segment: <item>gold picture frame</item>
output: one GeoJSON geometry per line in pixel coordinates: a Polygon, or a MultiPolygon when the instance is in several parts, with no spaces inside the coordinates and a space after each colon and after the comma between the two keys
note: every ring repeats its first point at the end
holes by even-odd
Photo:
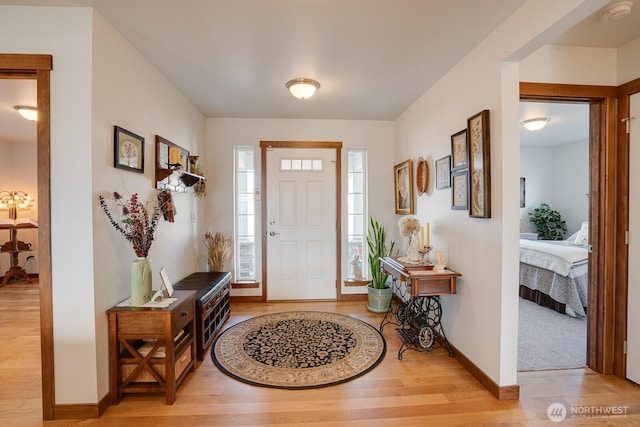
{"type": "Polygon", "coordinates": [[[413,184],[412,161],[409,159],[394,166],[394,188],[395,210],[395,214],[414,214],[413,191],[413,184]]]}
{"type": "Polygon", "coordinates": [[[491,185],[490,162],[490,115],[489,110],[484,110],[468,118],[467,125],[469,152],[469,187],[470,191],[469,206],[469,216],[479,218],[491,218],[491,185]]]}

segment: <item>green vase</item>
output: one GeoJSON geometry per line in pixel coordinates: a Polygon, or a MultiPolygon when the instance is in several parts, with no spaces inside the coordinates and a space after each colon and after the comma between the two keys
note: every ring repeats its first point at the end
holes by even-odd
{"type": "Polygon", "coordinates": [[[130,304],[133,306],[143,305],[151,300],[152,288],[152,279],[151,264],[149,259],[145,257],[138,257],[133,261],[131,273],[131,295],[130,304]]]}
{"type": "Polygon", "coordinates": [[[381,288],[383,289],[374,288],[369,285],[367,288],[368,290],[368,301],[367,310],[378,313],[383,313],[388,311],[390,306],[391,300],[393,293],[391,287],[381,288]]]}

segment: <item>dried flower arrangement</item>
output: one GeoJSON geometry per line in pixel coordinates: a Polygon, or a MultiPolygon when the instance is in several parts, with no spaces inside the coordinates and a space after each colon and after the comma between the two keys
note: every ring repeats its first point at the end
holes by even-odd
{"type": "Polygon", "coordinates": [[[114,228],[122,234],[132,245],[134,251],[138,257],[147,257],[152,244],[154,240],[156,228],[161,210],[158,200],[151,210],[151,214],[146,204],[139,201],[137,193],[132,194],[129,200],[125,200],[123,196],[116,191],[112,194],[116,204],[120,209],[120,216],[119,221],[114,219],[109,210],[106,202],[103,196],[99,196],[100,205],[114,228]]]}
{"type": "MultiPolygon", "coordinates": [[[[201,179],[193,185],[193,189],[196,196],[201,197],[206,196],[206,179],[201,179]]],[[[192,172],[197,175],[204,177],[204,170],[200,166],[194,165],[192,169],[192,172]]]]}
{"type": "Polygon", "coordinates": [[[207,231],[202,237],[203,245],[206,251],[208,264],[210,271],[217,272],[228,271],[233,251],[233,239],[230,232],[225,233],[219,232],[207,231]]]}

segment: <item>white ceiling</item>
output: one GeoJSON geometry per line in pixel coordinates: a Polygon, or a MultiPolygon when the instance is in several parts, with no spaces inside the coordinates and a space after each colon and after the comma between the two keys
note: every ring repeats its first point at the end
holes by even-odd
{"type": "MultiPolygon", "coordinates": [[[[0,0],[1,5],[93,6],[207,117],[323,118],[330,119],[393,120],[411,104],[502,21],[521,5],[525,0],[304,0],[143,0],[0,0]],[[286,92],[285,82],[296,77],[315,78],[322,86],[312,99],[303,101],[294,98],[286,92]]],[[[623,21],[605,25],[590,17],[558,39],[558,43],[586,46],[617,47],[640,36],[640,5],[628,19],[631,30],[620,30],[623,21]]],[[[0,85],[0,121],[6,108],[19,102],[4,97],[5,87],[0,85]]],[[[0,122],[0,141],[6,140],[5,132],[10,126],[0,122]]]]}

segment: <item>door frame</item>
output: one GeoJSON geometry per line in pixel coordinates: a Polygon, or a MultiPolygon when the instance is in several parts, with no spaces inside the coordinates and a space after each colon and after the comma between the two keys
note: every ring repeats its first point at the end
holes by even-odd
{"type": "Polygon", "coordinates": [[[629,229],[629,159],[630,151],[629,147],[630,139],[626,131],[626,126],[622,119],[630,116],[630,96],[640,92],[640,79],[636,79],[617,87],[618,107],[617,127],[618,143],[618,156],[620,160],[617,165],[618,207],[616,219],[616,251],[618,255],[616,259],[616,287],[615,292],[616,316],[614,342],[615,348],[620,350],[614,353],[614,361],[613,372],[617,376],[626,380],[626,356],[624,352],[624,346],[627,338],[628,276],[628,245],[624,236],[629,229]]]}
{"type": "Polygon", "coordinates": [[[261,155],[261,178],[262,198],[265,202],[261,204],[261,230],[262,237],[261,241],[262,253],[262,289],[261,302],[267,302],[267,226],[267,206],[266,201],[268,200],[267,187],[267,154],[269,149],[280,148],[285,148],[308,149],[312,148],[335,149],[336,163],[335,174],[336,172],[336,281],[336,300],[341,302],[342,296],[340,282],[342,264],[341,261],[341,189],[341,156],[342,142],[335,141],[260,141],[261,155]]]}
{"type": "Polygon", "coordinates": [[[52,68],[52,56],[35,54],[0,54],[0,79],[35,79],[37,86],[37,108],[38,112],[37,131],[37,177],[38,199],[38,247],[40,316],[42,399],[43,420],[55,420],[55,391],[53,325],[51,246],[50,149],[50,72],[52,68]]]}
{"type": "Polygon", "coordinates": [[[575,85],[520,82],[520,101],[571,102],[588,103],[590,107],[590,142],[589,146],[590,178],[589,216],[590,227],[589,237],[593,250],[589,255],[589,277],[587,305],[587,366],[595,371],[605,374],[614,374],[614,362],[618,348],[615,344],[614,334],[618,316],[615,312],[616,302],[615,276],[616,262],[616,230],[615,226],[616,212],[616,104],[617,89],[612,86],[575,85]]]}

